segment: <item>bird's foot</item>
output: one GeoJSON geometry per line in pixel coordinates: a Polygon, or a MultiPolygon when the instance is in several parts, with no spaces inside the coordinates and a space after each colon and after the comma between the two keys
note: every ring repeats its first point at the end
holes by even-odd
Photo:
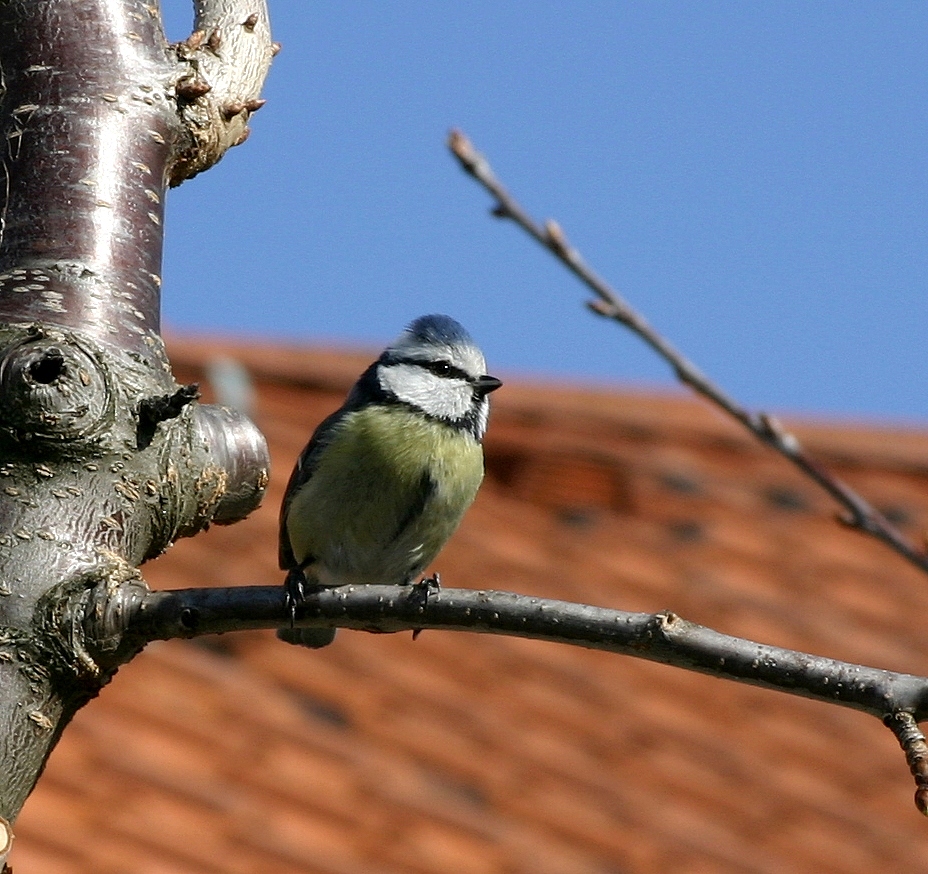
{"type": "Polygon", "coordinates": [[[305,600],[308,584],[302,569],[296,568],[289,571],[284,584],[285,592],[285,607],[290,616],[290,627],[293,628],[299,609],[305,600]]]}
{"type": "MultiPolygon", "coordinates": [[[[411,588],[410,597],[416,600],[421,607],[425,607],[428,602],[429,595],[434,592],[439,592],[441,587],[439,574],[435,573],[430,577],[425,577],[415,583],[411,584],[411,588]]],[[[413,640],[416,640],[421,633],[422,629],[413,629],[413,640]]]]}
{"type": "Polygon", "coordinates": [[[420,580],[411,584],[411,597],[418,599],[424,605],[427,601],[430,594],[439,592],[441,588],[440,575],[436,573],[429,577],[424,577],[420,580]]]}
{"type": "Polygon", "coordinates": [[[317,649],[327,646],[334,640],[336,629],[323,627],[303,628],[295,628],[295,623],[302,613],[304,603],[308,594],[320,591],[325,587],[308,582],[302,569],[297,568],[289,571],[284,584],[285,592],[285,607],[290,617],[290,628],[278,628],[277,637],[287,643],[317,649]]]}

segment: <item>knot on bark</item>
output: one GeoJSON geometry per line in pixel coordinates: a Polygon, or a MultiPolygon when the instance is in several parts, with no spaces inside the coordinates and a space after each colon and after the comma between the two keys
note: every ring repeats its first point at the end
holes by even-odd
{"type": "Polygon", "coordinates": [[[114,417],[115,399],[107,374],[98,356],[72,333],[31,326],[23,338],[0,353],[0,421],[3,432],[17,442],[37,441],[64,442],[87,442],[103,432],[114,417]]]}

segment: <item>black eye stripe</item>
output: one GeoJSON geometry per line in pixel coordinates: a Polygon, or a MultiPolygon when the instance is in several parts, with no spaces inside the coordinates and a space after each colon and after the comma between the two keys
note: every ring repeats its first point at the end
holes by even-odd
{"type": "Polygon", "coordinates": [[[469,376],[462,370],[456,367],[449,362],[442,360],[437,361],[419,363],[423,368],[436,375],[441,377],[462,379],[469,382],[469,376]]]}
{"type": "Polygon", "coordinates": [[[395,357],[391,356],[381,362],[388,365],[399,364],[406,364],[419,367],[439,377],[458,379],[471,383],[473,378],[462,369],[445,360],[437,360],[433,361],[404,357],[395,357]]]}

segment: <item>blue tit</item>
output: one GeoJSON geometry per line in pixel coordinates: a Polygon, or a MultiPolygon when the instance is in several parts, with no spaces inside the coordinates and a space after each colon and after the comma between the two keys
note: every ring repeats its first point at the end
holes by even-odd
{"type": "MultiPolygon", "coordinates": [[[[342,406],[319,425],[294,467],[281,508],[279,552],[280,567],[288,572],[285,585],[292,616],[304,597],[305,587],[321,588],[355,584],[409,584],[434,560],[474,499],[484,475],[482,440],[488,423],[489,394],[501,386],[501,380],[486,374],[484,355],[461,324],[442,314],[417,318],[362,374],[342,406]]],[[[277,635],[288,642],[317,648],[332,642],[336,630],[325,628],[282,628],[277,635]]]]}

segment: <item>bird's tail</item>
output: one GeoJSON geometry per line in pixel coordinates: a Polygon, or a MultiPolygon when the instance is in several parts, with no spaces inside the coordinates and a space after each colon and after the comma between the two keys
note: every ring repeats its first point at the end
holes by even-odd
{"type": "Polygon", "coordinates": [[[279,639],[293,645],[302,646],[314,649],[322,648],[332,643],[336,634],[336,628],[312,628],[286,627],[277,629],[276,635],[279,639]]]}

